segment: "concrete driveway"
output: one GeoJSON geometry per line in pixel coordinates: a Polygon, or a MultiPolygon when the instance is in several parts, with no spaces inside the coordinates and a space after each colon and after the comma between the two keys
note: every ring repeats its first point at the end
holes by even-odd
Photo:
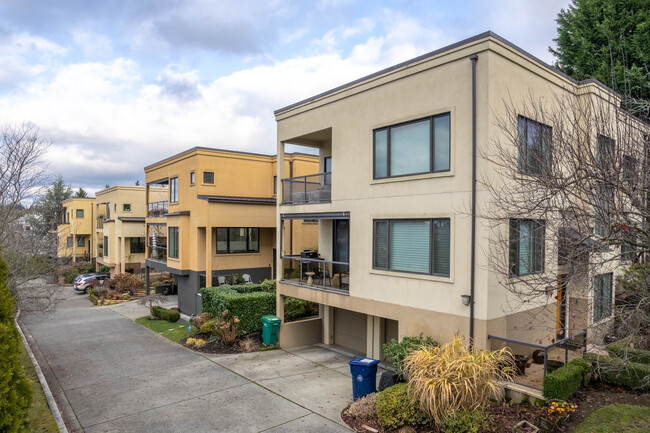
{"type": "Polygon", "coordinates": [[[176,344],[133,322],[128,316],[140,316],[133,303],[124,307],[94,307],[85,297],[70,293],[53,314],[29,314],[23,320],[24,328],[70,431],[77,432],[314,432],[349,432],[339,415],[351,398],[351,381],[348,364],[349,357],[317,347],[301,348],[289,351],[280,350],[236,355],[202,355],[176,344]]]}

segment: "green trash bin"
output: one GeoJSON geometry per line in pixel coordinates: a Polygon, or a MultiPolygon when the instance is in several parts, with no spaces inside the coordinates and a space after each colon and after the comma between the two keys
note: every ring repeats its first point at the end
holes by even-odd
{"type": "Polygon", "coordinates": [[[272,315],[266,315],[262,317],[263,329],[263,345],[272,345],[277,344],[277,340],[278,332],[280,326],[281,320],[279,317],[272,315]]]}

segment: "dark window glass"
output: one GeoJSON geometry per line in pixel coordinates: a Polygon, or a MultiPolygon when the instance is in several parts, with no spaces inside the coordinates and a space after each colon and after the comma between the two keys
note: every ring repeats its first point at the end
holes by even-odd
{"type": "Polygon", "coordinates": [[[106,236],[104,236],[104,256],[107,257],[108,257],[109,253],[109,246],[108,237],[106,236]]]}
{"type": "Polygon", "coordinates": [[[179,227],[169,227],[169,231],[168,240],[169,244],[168,249],[168,258],[179,258],[179,227]]]}
{"type": "Polygon", "coordinates": [[[259,252],[259,228],[242,228],[216,228],[216,234],[217,254],[240,253],[254,253],[259,252]]]}
{"type": "Polygon", "coordinates": [[[518,156],[519,172],[530,175],[544,175],[551,172],[552,164],[552,127],[521,116],[518,117],[518,156]]]}
{"type": "Polygon", "coordinates": [[[73,246],[74,241],[72,236],[68,236],[66,242],[67,242],[66,244],[68,248],[72,248],[73,246]]]}
{"type": "Polygon", "coordinates": [[[145,238],[143,237],[134,237],[130,238],[130,253],[132,254],[136,254],[145,253],[145,238]]]}
{"type": "Polygon", "coordinates": [[[594,307],[593,316],[593,324],[603,319],[611,316],[612,298],[612,273],[605,274],[597,275],[594,280],[594,298],[593,303],[594,307]]]}
{"type": "Polygon", "coordinates": [[[444,276],[450,276],[450,219],[418,219],[414,220],[374,220],[373,265],[374,269],[381,269],[444,276]]]}
{"type": "Polygon", "coordinates": [[[374,179],[424,173],[450,171],[450,114],[446,113],[402,124],[395,125],[380,129],[374,130],[374,179]]]}
{"type": "Polygon", "coordinates": [[[331,185],[332,160],[332,156],[328,156],[324,158],[324,174],[325,172],[324,180],[324,184],[327,185],[331,185]]]}
{"type": "Polygon", "coordinates": [[[78,236],[77,239],[77,246],[80,247],[85,247],[85,236],[78,236]]]}
{"type": "Polygon", "coordinates": [[[195,172],[191,172],[190,175],[190,184],[195,184],[195,172]]]}
{"type": "Polygon", "coordinates": [[[123,211],[126,212],[130,212],[131,210],[131,204],[125,203],[123,205],[123,211]]]}
{"type": "Polygon", "coordinates": [[[84,218],[84,210],[82,209],[77,209],[76,212],[76,218],[84,218]]]}
{"type": "Polygon", "coordinates": [[[203,173],[203,183],[208,184],[214,184],[214,172],[207,172],[207,171],[203,173]]]}
{"type": "Polygon", "coordinates": [[[543,272],[544,268],[545,226],[545,220],[513,219],[510,222],[510,234],[509,263],[511,275],[516,276],[523,276],[543,272]]]}

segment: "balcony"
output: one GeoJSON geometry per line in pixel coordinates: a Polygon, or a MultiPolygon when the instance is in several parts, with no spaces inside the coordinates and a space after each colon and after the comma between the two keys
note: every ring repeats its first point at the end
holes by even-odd
{"type": "Polygon", "coordinates": [[[148,204],[148,217],[164,217],[168,212],[168,201],[160,201],[158,202],[153,202],[148,204]]]}
{"type": "Polygon", "coordinates": [[[154,260],[165,262],[167,261],[167,249],[166,247],[149,245],[149,251],[148,258],[154,260]]]}
{"type": "Polygon", "coordinates": [[[301,204],[306,204],[327,203],[331,202],[331,173],[320,173],[318,174],[288,178],[282,180],[283,186],[283,200],[282,204],[288,204],[292,205],[301,204]]]}
{"type": "Polygon", "coordinates": [[[281,281],[292,283],[311,288],[329,290],[346,293],[349,292],[349,263],[343,262],[325,260],[319,257],[310,258],[301,256],[283,256],[284,268],[288,270],[281,281]]]}

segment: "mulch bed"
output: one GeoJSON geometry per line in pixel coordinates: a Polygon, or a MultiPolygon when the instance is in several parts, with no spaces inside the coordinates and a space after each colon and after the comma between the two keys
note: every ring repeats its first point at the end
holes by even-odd
{"type": "MultiPolygon", "coordinates": [[[[593,383],[586,388],[582,388],[569,400],[578,406],[575,413],[566,421],[561,424],[557,431],[564,433],[570,433],[593,412],[598,409],[611,404],[626,404],[650,407],[650,395],[635,392],[600,383],[593,383]]],[[[524,419],[534,424],[537,416],[541,409],[531,405],[511,404],[504,402],[490,402],[483,411],[492,416],[489,432],[511,432],[514,425],[524,419]]],[[[342,419],[355,431],[361,433],[368,433],[374,431],[364,428],[367,426],[381,433],[398,433],[400,429],[393,430],[382,427],[376,419],[370,420],[362,420],[348,414],[346,408],[341,415],[342,419]]],[[[403,431],[422,433],[426,432],[439,433],[438,429],[432,426],[422,426],[403,431]]]]}
{"type": "MultiPolygon", "coordinates": [[[[213,354],[229,354],[246,353],[260,350],[262,346],[262,336],[261,332],[255,332],[242,336],[238,337],[234,344],[230,345],[223,345],[219,339],[209,343],[210,336],[212,335],[199,333],[192,336],[192,338],[199,338],[209,342],[201,348],[197,348],[193,346],[185,346],[199,352],[213,354]],[[243,344],[246,339],[252,341],[247,345],[243,344]]],[[[185,345],[186,339],[180,341],[181,344],[185,345]]]]}

